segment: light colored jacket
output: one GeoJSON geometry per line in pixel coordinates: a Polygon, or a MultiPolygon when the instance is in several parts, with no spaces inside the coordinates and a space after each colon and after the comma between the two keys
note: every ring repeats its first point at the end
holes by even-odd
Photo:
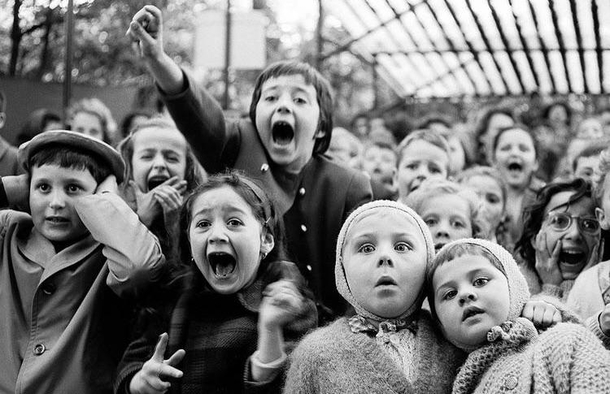
{"type": "Polygon", "coordinates": [[[165,261],[157,240],[138,219],[137,215],[116,195],[109,193],[82,197],[74,206],[91,235],[56,253],[53,245],[34,228],[29,214],[8,210],[0,211],[0,313],[3,317],[0,324],[0,393],[77,393],[81,394],[112,392],[112,375],[120,359],[128,330],[127,315],[121,313],[129,304],[118,297],[137,297],[138,293],[154,281],[165,261]]]}

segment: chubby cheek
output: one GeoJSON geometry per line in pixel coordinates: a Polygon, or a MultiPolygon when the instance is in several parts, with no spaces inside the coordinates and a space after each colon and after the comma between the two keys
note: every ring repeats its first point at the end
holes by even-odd
{"type": "Polygon", "coordinates": [[[150,166],[139,160],[133,158],[132,162],[133,176],[133,180],[138,186],[142,191],[146,191],[148,186],[147,185],[147,180],[148,174],[150,170],[150,166]]]}

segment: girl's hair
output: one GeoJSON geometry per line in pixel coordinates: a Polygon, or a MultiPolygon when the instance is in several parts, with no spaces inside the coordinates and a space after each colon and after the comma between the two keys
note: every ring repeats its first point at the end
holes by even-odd
{"type": "Polygon", "coordinates": [[[492,167],[488,166],[474,166],[463,171],[457,175],[456,180],[459,184],[463,184],[469,180],[475,177],[479,176],[488,177],[494,180],[500,187],[502,193],[503,203],[503,209],[505,208],[506,204],[508,189],[507,185],[505,181],[502,177],[498,170],[492,167]]]}
{"type": "Polygon", "coordinates": [[[523,215],[524,219],[523,232],[520,239],[515,243],[515,254],[520,255],[527,266],[533,269],[536,261],[535,254],[535,250],[532,242],[540,231],[545,217],[545,209],[553,196],[561,192],[568,191],[574,191],[574,193],[565,205],[569,205],[587,197],[593,199],[593,192],[591,183],[581,178],[577,178],[567,182],[552,182],[543,187],[538,193],[534,202],[529,206],[524,209],[523,215]]]}
{"type": "Polygon", "coordinates": [[[486,258],[494,267],[498,269],[506,276],[505,270],[501,263],[496,256],[483,246],[469,243],[459,243],[444,248],[440,251],[426,268],[426,286],[429,303],[432,315],[438,320],[434,305],[434,290],[432,285],[434,274],[438,268],[447,262],[466,255],[471,256],[480,256],[486,258]]]}
{"type": "Polygon", "coordinates": [[[103,141],[109,144],[113,143],[112,139],[116,128],[116,124],[108,107],[100,100],[96,98],[86,98],[72,104],[69,108],[68,113],[69,124],[71,124],[74,117],[79,113],[84,112],[96,116],[100,121],[102,127],[103,141]]]}
{"type": "MultiPolygon", "coordinates": [[[[417,130],[414,130],[401,141],[396,149],[399,164],[403,159],[403,153],[406,148],[415,141],[421,140],[429,143],[441,149],[446,153],[448,158],[450,157],[450,147],[445,137],[439,132],[427,129],[421,129],[417,130]]],[[[447,172],[449,172],[449,160],[447,166],[447,172]]]]}
{"type": "Polygon", "coordinates": [[[494,138],[492,146],[492,153],[495,158],[495,151],[498,145],[501,136],[506,132],[514,130],[519,130],[523,131],[529,135],[531,139],[533,144],[536,157],[538,157],[540,151],[538,142],[535,136],[532,132],[527,126],[520,124],[516,124],[511,126],[505,127],[500,129],[497,134],[494,138]]]}
{"type": "Polygon", "coordinates": [[[312,84],[316,91],[319,110],[319,117],[317,129],[324,132],[324,136],[316,138],[313,151],[313,155],[318,155],[324,153],[328,148],[332,134],[333,124],[332,118],[333,102],[331,88],[329,82],[314,68],[307,63],[292,61],[281,61],[272,64],[265,69],[257,78],[250,105],[249,114],[250,119],[255,126],[256,124],[256,107],[261,97],[263,84],[269,79],[289,75],[301,75],[307,84],[312,84]]]}
{"type": "Polygon", "coordinates": [[[88,150],[80,149],[72,146],[68,147],[64,145],[51,143],[33,154],[28,161],[28,172],[31,176],[31,170],[34,166],[51,165],[56,165],[63,168],[68,168],[78,170],[88,170],[98,184],[108,177],[113,172],[109,165],[107,165],[105,160],[95,153],[88,150]]]}
{"type": "Polygon", "coordinates": [[[570,106],[566,103],[561,101],[559,101],[551,103],[544,108],[542,114],[542,118],[547,121],[549,120],[550,112],[556,107],[563,107],[566,112],[567,117],[566,122],[569,126],[571,124],[572,114],[572,110],[570,106]]]}
{"type": "Polygon", "coordinates": [[[610,171],[610,147],[601,152],[599,161],[598,166],[595,171],[594,179],[594,195],[595,201],[597,206],[601,206],[601,202],[603,197],[604,189],[604,185],[607,175],[610,171]]]}
{"type": "Polygon", "coordinates": [[[486,227],[480,217],[480,207],[481,203],[477,195],[471,190],[464,187],[453,181],[436,179],[428,179],[421,183],[419,188],[409,194],[406,199],[405,203],[421,216],[423,207],[431,198],[443,195],[449,195],[463,198],[467,202],[470,212],[470,219],[473,233],[472,238],[487,238],[486,227]]]}
{"type": "Polygon", "coordinates": [[[133,110],[126,115],[121,122],[120,127],[120,134],[121,132],[120,138],[124,138],[128,136],[131,132],[134,120],[137,117],[145,117],[150,119],[154,116],[153,111],[143,108],[133,110]]]}
{"type": "MultiPolygon", "coordinates": [[[[133,180],[133,168],[132,161],[134,153],[134,140],[137,134],[143,130],[152,128],[169,129],[179,132],[174,123],[162,117],[154,117],[142,123],[118,144],[117,150],[119,151],[125,162],[125,180],[133,180]]],[[[202,183],[205,175],[201,173],[200,168],[189,144],[187,142],[186,155],[186,161],[185,176],[184,180],[187,182],[187,191],[192,190],[202,183]]],[[[127,181],[124,185],[128,185],[127,181]]]]}
{"type": "MultiPolygon", "coordinates": [[[[210,176],[206,182],[195,189],[184,201],[180,215],[180,232],[179,243],[181,262],[193,261],[192,259],[189,236],[189,227],[193,216],[192,208],[195,201],[206,192],[224,187],[229,187],[237,194],[242,197],[251,208],[254,216],[274,239],[274,248],[262,260],[258,273],[266,272],[270,262],[286,260],[286,253],[284,235],[281,219],[276,212],[273,202],[258,184],[254,181],[235,171],[230,171],[226,173],[210,176]]],[[[205,283],[205,280],[201,274],[194,274],[195,283],[205,283]]],[[[192,262],[192,268],[195,273],[200,272],[192,262]]]]}
{"type": "Polygon", "coordinates": [[[486,133],[492,120],[493,116],[500,114],[505,115],[511,118],[511,119],[515,119],[511,110],[507,108],[498,107],[496,108],[492,108],[486,111],[477,123],[474,130],[475,142],[478,143],[482,135],[486,133]]]}

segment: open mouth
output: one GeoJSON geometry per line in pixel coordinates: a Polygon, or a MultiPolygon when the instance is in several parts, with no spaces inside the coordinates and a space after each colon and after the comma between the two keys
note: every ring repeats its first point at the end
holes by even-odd
{"type": "Polygon", "coordinates": [[[48,217],[47,216],[46,221],[55,224],[57,224],[66,223],[70,221],[66,218],[62,217],[48,217]]]}
{"type": "Polygon", "coordinates": [[[510,163],[509,163],[508,167],[507,167],[509,171],[514,172],[512,171],[519,172],[523,170],[523,168],[522,164],[514,162],[510,163]]]}
{"type": "Polygon", "coordinates": [[[272,126],[272,136],[274,143],[284,146],[290,144],[294,138],[294,134],[295,135],[293,126],[289,123],[284,121],[277,121],[272,126]]]}
{"type": "Polygon", "coordinates": [[[441,248],[446,244],[444,243],[439,243],[435,244],[435,252],[437,252],[438,253],[441,248]]]}
{"type": "Polygon", "coordinates": [[[236,266],[236,262],[235,258],[231,255],[227,253],[221,252],[214,252],[209,254],[207,258],[214,273],[217,278],[226,278],[235,271],[236,266]]]}
{"type": "Polygon", "coordinates": [[[560,261],[567,265],[579,265],[583,263],[587,257],[586,253],[581,251],[569,250],[563,250],[560,254],[560,261]]]}
{"type": "Polygon", "coordinates": [[[473,306],[474,307],[470,307],[465,310],[462,317],[462,321],[464,321],[469,318],[483,313],[485,312],[481,309],[473,306]]]}
{"type": "Polygon", "coordinates": [[[167,176],[154,176],[149,179],[147,184],[148,186],[148,191],[152,190],[163,183],[169,179],[167,176]]]}

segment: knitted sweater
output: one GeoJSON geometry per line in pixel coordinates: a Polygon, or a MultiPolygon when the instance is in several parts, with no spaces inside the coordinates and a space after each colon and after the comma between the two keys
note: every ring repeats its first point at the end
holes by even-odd
{"type": "Polygon", "coordinates": [[[504,327],[504,332],[495,332],[497,340],[470,353],[454,382],[453,393],[499,393],[503,392],[544,394],[549,393],[610,393],[610,354],[593,335],[581,325],[570,323],[560,323],[539,335],[529,321],[518,320],[504,327]]]}
{"type": "Polygon", "coordinates": [[[323,394],[352,393],[449,393],[457,369],[464,358],[464,353],[451,345],[434,329],[430,315],[426,311],[421,311],[413,346],[415,354],[412,371],[401,371],[394,360],[376,343],[376,338],[365,333],[353,333],[350,329],[347,318],[341,318],[330,325],[317,330],[304,338],[291,356],[291,363],[286,382],[284,393],[319,393],[323,394]],[[417,377],[412,380],[407,379],[407,374],[417,377]]]}

